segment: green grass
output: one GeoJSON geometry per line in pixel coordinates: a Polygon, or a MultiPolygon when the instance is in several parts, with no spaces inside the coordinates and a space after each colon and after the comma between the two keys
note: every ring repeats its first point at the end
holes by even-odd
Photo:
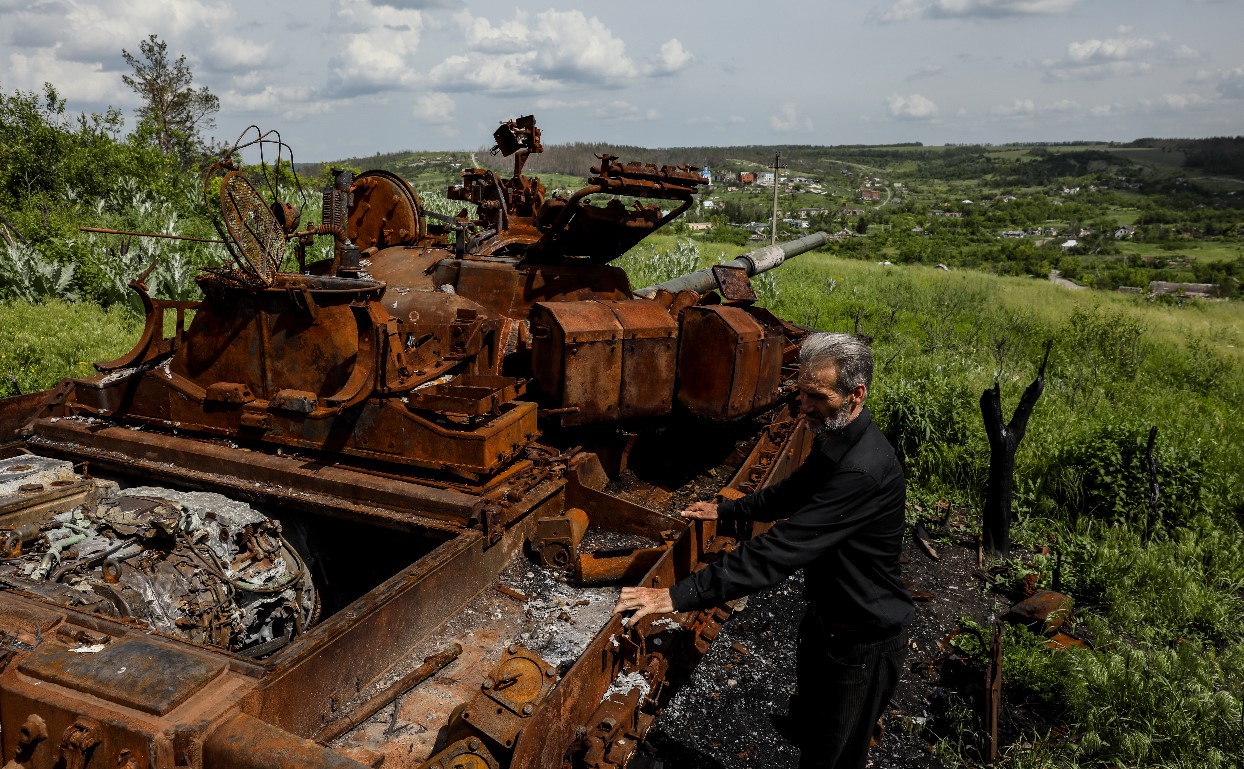
{"type": "MultiPolygon", "coordinates": [[[[1244,427],[1236,415],[1244,390],[1244,304],[1206,301],[1175,307],[1125,295],[1066,291],[1045,281],[846,260],[808,253],[776,271],[776,313],[824,330],[859,331],[873,336],[879,365],[871,401],[875,415],[905,455],[914,496],[955,499],[977,511],[989,460],[976,398],[999,377],[1007,415],[1033,377],[1045,339],[1055,340],[1045,388],[1017,457],[1015,542],[1036,547],[1057,536],[1065,554],[1064,587],[1077,599],[1077,616],[1097,646],[1063,654],[1008,637],[1008,687],[1037,689],[1048,701],[1048,713],[1068,726],[1063,736],[1029,735],[1030,748],[1011,747],[1001,765],[1014,767],[1229,766],[1244,748],[1240,694],[1244,691],[1244,504],[1244,427]],[[1144,537],[1147,478],[1134,453],[1114,457],[1110,435],[1141,441],[1151,424],[1159,426],[1158,459],[1166,495],[1152,539],[1144,537]]],[[[947,741],[937,751],[953,763],[974,764],[972,749],[947,741]]]]}
{"type": "Polygon", "coordinates": [[[1117,242],[1119,252],[1124,255],[1171,260],[1186,256],[1193,261],[1211,262],[1232,260],[1244,256],[1244,243],[1220,241],[1189,241],[1170,244],[1147,243],[1122,240],[1117,242]]]}
{"type": "Polygon", "coordinates": [[[6,396],[49,388],[65,377],[89,376],[96,373],[91,364],[118,357],[131,349],[137,341],[142,329],[142,321],[119,305],[106,311],[88,303],[70,304],[59,300],[36,305],[22,302],[0,303],[0,374],[0,395],[6,396]]]}

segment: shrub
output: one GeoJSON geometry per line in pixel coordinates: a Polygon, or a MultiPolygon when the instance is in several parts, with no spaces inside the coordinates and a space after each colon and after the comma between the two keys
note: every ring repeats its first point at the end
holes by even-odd
{"type": "Polygon", "coordinates": [[[1083,438],[1064,444],[1049,463],[1045,478],[1046,490],[1073,518],[1083,517],[1115,524],[1126,524],[1142,530],[1171,529],[1185,525],[1196,516],[1207,512],[1209,478],[1204,469],[1206,463],[1197,448],[1177,448],[1159,439],[1154,450],[1160,492],[1156,519],[1151,520],[1150,483],[1147,455],[1148,428],[1108,422],[1083,438]]]}

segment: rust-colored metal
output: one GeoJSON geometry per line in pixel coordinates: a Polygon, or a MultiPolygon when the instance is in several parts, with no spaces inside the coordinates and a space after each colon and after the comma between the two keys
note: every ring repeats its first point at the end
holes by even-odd
{"type": "Polygon", "coordinates": [[[1003,655],[1002,650],[1003,623],[997,622],[993,626],[989,648],[990,652],[985,684],[985,756],[987,764],[997,762],[999,752],[999,722],[1002,700],[1003,655]]]}
{"type": "Polygon", "coordinates": [[[168,239],[195,242],[222,244],[226,242],[219,239],[200,238],[187,236],[182,236],[154,233],[148,233],[129,231],[124,231],[104,228],[80,227],[79,230],[83,232],[102,234],[157,238],[158,239],[168,239]]]}
{"type": "Polygon", "coordinates": [[[313,737],[316,742],[326,744],[361,724],[395,699],[435,674],[457,659],[462,652],[462,645],[453,643],[441,651],[426,658],[422,664],[405,674],[382,692],[348,715],[321,728],[313,737]]]}
{"type": "Polygon", "coordinates": [[[575,565],[575,578],[580,585],[591,585],[621,583],[632,584],[645,575],[668,548],[662,546],[649,548],[628,548],[581,554],[575,565]]]}
{"type": "MultiPolygon", "coordinates": [[[[533,117],[500,124],[495,151],[514,160],[513,175],[468,168],[448,196],[468,206],[460,217],[433,216],[406,180],[385,171],[335,171],[317,224],[300,228],[301,212],[283,201],[266,201],[227,156],[208,171],[204,189],[225,183],[221,214],[232,265],[201,274],[202,301],[170,301],[150,296],[145,274],[131,284],[147,315],[132,351],[52,390],[0,401],[0,463],[22,469],[25,457],[65,463],[67,476],[13,477],[0,490],[0,542],[7,557],[47,560],[29,572],[0,574],[0,760],[27,767],[360,767],[347,754],[394,769],[621,767],[729,618],[728,606],[624,627],[616,616],[599,619],[580,653],[555,664],[506,635],[540,597],[502,582],[517,559],[536,553],[545,567],[577,567],[582,579],[668,587],[753,532],[687,524],[668,509],[669,492],[642,478],[648,434],[725,419],[760,425],[730,464],[739,469],[723,494],[748,493],[786,476],[807,454],[809,434],[782,405],[804,331],[752,304],[743,275],[723,275],[719,285],[636,296],[624,271],[608,263],[689,207],[702,180],[697,168],[624,163],[606,154],[579,191],[553,195],[523,165],[544,147],[533,117]],[[134,556],[124,540],[51,539],[52,519],[107,498],[111,485],[161,484],[173,493],[209,491],[263,511],[290,537],[289,550],[265,552],[254,538],[227,568],[304,559],[315,591],[315,609],[235,652],[209,627],[221,617],[229,577],[209,560],[178,562],[196,589],[186,635],[152,626],[115,604],[155,567],[154,550],[134,556]],[[393,718],[432,713],[423,741],[400,743],[387,727],[364,748],[333,747],[375,726],[374,713],[391,701],[393,718]],[[652,545],[626,553],[580,552],[589,524],[599,530],[649,539],[652,545]],[[490,595],[498,625],[466,623],[465,608],[490,595]],[[278,271],[288,243],[297,250],[299,272],[278,271]],[[331,240],[332,257],[307,261],[323,238],[331,240]],[[91,601],[60,600],[71,580],[91,601]]],[[[119,523],[162,514],[169,533],[177,504],[150,490],[117,512],[119,523]]],[[[714,469],[703,456],[668,458],[694,476],[714,469]]],[[[757,257],[748,274],[777,264],[757,257]]]]}
{"type": "Polygon", "coordinates": [[[586,512],[579,508],[569,508],[562,515],[552,516],[539,521],[533,544],[538,553],[542,564],[551,567],[563,568],[573,565],[579,558],[578,548],[589,525],[589,519],[586,512]]]}

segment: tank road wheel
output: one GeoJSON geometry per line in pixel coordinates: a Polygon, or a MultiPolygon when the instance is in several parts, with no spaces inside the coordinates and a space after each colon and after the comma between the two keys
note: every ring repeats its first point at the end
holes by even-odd
{"type": "Polygon", "coordinates": [[[351,189],[352,202],[348,210],[346,225],[346,236],[364,252],[373,247],[379,250],[390,247],[414,244],[426,234],[422,202],[409,183],[395,174],[381,170],[363,172],[355,179],[351,189]]]}

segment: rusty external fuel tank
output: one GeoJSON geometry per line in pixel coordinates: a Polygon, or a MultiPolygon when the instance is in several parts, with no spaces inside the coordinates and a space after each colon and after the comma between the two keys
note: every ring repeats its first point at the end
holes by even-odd
{"type": "Polygon", "coordinates": [[[521,171],[528,155],[543,150],[533,117],[498,127],[495,151],[515,159],[513,175],[469,168],[449,197],[474,206],[475,216],[436,217],[405,180],[387,172],[339,173],[323,195],[322,223],[301,229],[292,206],[265,200],[228,154],[206,176],[233,265],[201,274],[202,301],[175,303],[150,296],[141,278],[131,284],[148,313],[141,338],[126,356],[95,365],[100,374],[0,404],[0,759],[11,768],[338,767],[623,767],[665,704],[715,638],[730,608],[652,618],[625,629],[610,612],[620,583],[668,586],[751,533],[706,523],[688,527],[673,511],[694,496],[744,494],[784,477],[804,456],[810,438],[788,408],[798,347],[806,332],[757,306],[747,276],[824,242],[822,234],[690,278],[637,291],[611,261],[689,207],[702,180],[696,168],[625,164],[606,154],[583,189],[561,198],[521,171]],[[315,241],[330,238],[332,258],[307,261],[315,241]],[[281,270],[291,243],[300,269],[281,270]],[[367,719],[392,704],[386,724],[367,719]]]}

